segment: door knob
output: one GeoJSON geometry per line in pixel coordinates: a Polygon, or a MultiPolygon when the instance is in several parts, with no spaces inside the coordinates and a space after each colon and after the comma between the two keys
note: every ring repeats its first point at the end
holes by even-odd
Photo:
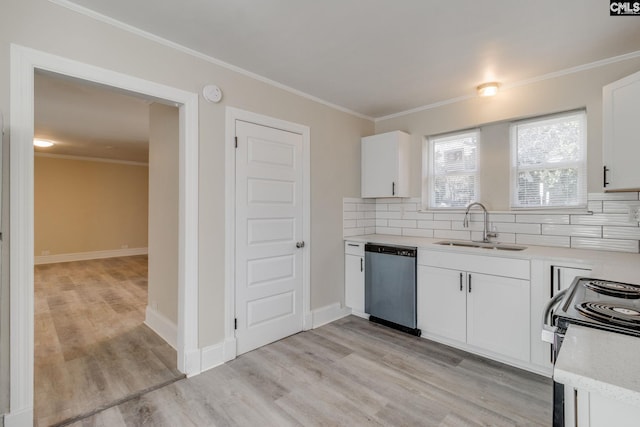
{"type": "Polygon", "coordinates": [[[303,241],[299,241],[301,242],[297,242],[296,245],[297,248],[303,248],[305,246],[305,242],[303,241]]]}

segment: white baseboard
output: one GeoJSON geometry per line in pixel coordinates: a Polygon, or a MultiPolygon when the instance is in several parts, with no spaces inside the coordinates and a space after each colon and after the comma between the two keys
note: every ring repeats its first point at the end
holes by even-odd
{"type": "Polygon", "coordinates": [[[11,412],[4,415],[4,427],[33,427],[33,420],[34,416],[33,407],[29,407],[16,412],[11,412]]]}
{"type": "Polygon", "coordinates": [[[201,364],[202,372],[213,368],[222,365],[225,361],[225,343],[220,343],[213,345],[202,348],[201,353],[201,364]]]}
{"type": "Polygon", "coordinates": [[[177,325],[163,315],[149,306],[146,306],[145,319],[144,323],[170,345],[175,349],[177,349],[177,325]]]}
{"type": "Polygon", "coordinates": [[[312,311],[313,321],[313,328],[319,327],[349,315],[351,313],[351,309],[347,307],[342,307],[340,303],[338,302],[312,311]]]}
{"type": "Polygon", "coordinates": [[[78,253],[60,254],[50,255],[34,256],[34,262],[35,265],[56,263],[78,261],[108,258],[129,256],[140,255],[144,255],[148,254],[148,248],[144,247],[145,248],[131,248],[112,250],[97,251],[78,253]]]}
{"type": "Polygon", "coordinates": [[[224,346],[224,362],[227,362],[236,358],[237,354],[237,342],[235,337],[231,338],[229,338],[225,339],[224,346]]]}

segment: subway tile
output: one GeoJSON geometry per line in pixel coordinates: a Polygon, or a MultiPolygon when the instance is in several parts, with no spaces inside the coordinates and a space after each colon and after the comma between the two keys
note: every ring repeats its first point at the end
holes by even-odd
{"type": "Polygon", "coordinates": [[[375,211],[375,204],[367,203],[361,203],[357,205],[358,207],[358,211],[365,211],[363,212],[370,211],[375,211]]]}
{"type": "Polygon", "coordinates": [[[403,229],[399,228],[381,227],[376,227],[376,232],[377,234],[396,235],[401,235],[403,229]]]}
{"type": "Polygon", "coordinates": [[[636,222],[630,222],[628,214],[624,214],[602,213],[603,214],[581,215],[571,214],[571,224],[588,225],[603,225],[626,226],[633,226],[639,224],[636,222]]]}
{"type": "Polygon", "coordinates": [[[496,214],[490,213],[489,217],[489,221],[492,222],[515,222],[516,215],[514,214],[496,214]]]}
{"type": "Polygon", "coordinates": [[[588,193],[588,201],[599,200],[639,200],[638,192],[617,192],[615,193],[588,193]]]}
{"type": "Polygon", "coordinates": [[[375,219],[364,219],[362,220],[357,220],[357,227],[375,227],[375,219]]]}
{"type": "Polygon", "coordinates": [[[603,211],[603,202],[601,201],[589,201],[588,204],[587,209],[592,212],[597,213],[602,213],[603,211]]]}
{"type": "Polygon", "coordinates": [[[449,221],[440,221],[426,220],[422,220],[417,223],[418,228],[425,229],[451,229],[451,222],[449,221]]]}
{"type": "Polygon", "coordinates": [[[520,223],[559,224],[570,224],[570,216],[567,214],[516,214],[516,222],[520,223]]]}
{"type": "Polygon", "coordinates": [[[344,212],[343,214],[343,218],[344,220],[353,219],[365,219],[365,212],[344,212]]]}
{"type": "Polygon", "coordinates": [[[484,222],[482,221],[471,221],[468,223],[468,227],[465,227],[462,221],[451,221],[451,228],[452,230],[473,231],[482,231],[484,227],[484,222]]]}
{"type": "Polygon", "coordinates": [[[386,219],[380,219],[376,218],[375,222],[375,226],[378,227],[387,227],[388,225],[388,220],[386,219]]]}
{"type": "Polygon", "coordinates": [[[367,211],[365,212],[364,212],[366,220],[367,219],[375,219],[376,217],[376,212],[374,211],[367,211]]]}
{"type": "Polygon", "coordinates": [[[388,222],[388,227],[396,227],[417,228],[417,221],[415,220],[396,220],[390,219],[388,222]]]}
{"type": "Polygon", "coordinates": [[[353,236],[364,235],[366,231],[362,228],[352,228],[350,229],[344,229],[343,232],[343,237],[349,237],[353,236]]]}
{"type": "Polygon", "coordinates": [[[402,219],[402,216],[400,212],[390,211],[386,212],[377,212],[376,215],[376,219],[402,219]]]}
{"type": "Polygon", "coordinates": [[[566,247],[570,247],[570,237],[566,236],[550,236],[538,235],[516,234],[516,243],[523,245],[538,245],[545,246],[566,247]]]}
{"type": "Polygon", "coordinates": [[[421,237],[432,238],[433,236],[433,230],[422,229],[404,228],[402,230],[402,235],[404,236],[421,237]]]}
{"type": "MultiPolygon", "coordinates": [[[[489,240],[499,243],[503,243],[516,244],[516,233],[498,233],[496,237],[489,240]]],[[[477,240],[482,240],[482,232],[472,232],[472,239],[477,240]]]]}
{"type": "Polygon", "coordinates": [[[401,203],[404,201],[400,198],[378,198],[374,200],[376,200],[376,203],[383,203],[394,204],[401,203]]]}
{"type": "Polygon", "coordinates": [[[494,222],[492,224],[498,232],[512,233],[533,234],[541,234],[541,224],[519,223],[504,223],[494,222]]]}
{"type": "Polygon", "coordinates": [[[599,238],[602,237],[602,226],[574,225],[565,225],[543,224],[542,227],[542,234],[547,235],[565,236],[588,237],[595,237],[599,238]]]}
{"type": "Polygon", "coordinates": [[[640,227],[622,227],[608,226],[603,226],[603,238],[625,239],[640,240],[640,227]]]}
{"type": "Polygon", "coordinates": [[[640,207],[640,201],[603,201],[603,213],[619,213],[628,214],[631,207],[635,208],[640,207]]]}
{"type": "Polygon", "coordinates": [[[376,234],[376,227],[365,227],[365,234],[369,235],[370,234],[376,234]]]}
{"type": "Polygon", "coordinates": [[[375,206],[376,213],[377,212],[383,211],[387,211],[389,210],[388,207],[389,205],[385,203],[377,203],[375,206]]]}
{"type": "Polygon", "coordinates": [[[639,252],[639,242],[636,240],[601,239],[579,237],[571,237],[571,247],[574,248],[585,249],[602,250],[637,253],[639,252]]]}
{"type": "Polygon", "coordinates": [[[346,228],[353,228],[357,227],[357,220],[344,220],[343,223],[343,227],[346,228]]]}
{"type": "Polygon", "coordinates": [[[400,204],[389,204],[388,206],[388,210],[393,211],[409,212],[413,212],[417,211],[417,207],[415,203],[404,203],[400,204]]]}
{"type": "Polygon", "coordinates": [[[414,203],[418,205],[419,207],[422,203],[422,199],[419,197],[412,197],[408,198],[405,198],[404,201],[406,203],[414,203]]]}
{"type": "Polygon", "coordinates": [[[442,230],[438,230],[437,228],[434,232],[434,238],[448,239],[465,240],[470,240],[470,231],[442,230]]]}
{"type": "Polygon", "coordinates": [[[445,220],[454,221],[452,220],[459,221],[463,221],[466,214],[462,213],[434,213],[434,220],[445,220]]]}
{"type": "Polygon", "coordinates": [[[356,203],[343,203],[343,211],[357,211],[357,208],[358,204],[356,203]]]}
{"type": "Polygon", "coordinates": [[[433,214],[431,213],[420,212],[416,211],[417,212],[405,212],[403,216],[401,217],[404,219],[427,220],[432,220],[433,218],[433,214]]]}

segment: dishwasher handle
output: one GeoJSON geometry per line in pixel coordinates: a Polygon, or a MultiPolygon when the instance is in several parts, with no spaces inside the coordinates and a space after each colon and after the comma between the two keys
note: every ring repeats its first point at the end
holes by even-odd
{"type": "Polygon", "coordinates": [[[565,294],[567,293],[568,289],[565,289],[555,295],[547,304],[543,313],[542,328],[541,338],[543,342],[554,344],[554,337],[557,331],[557,327],[552,325],[552,314],[554,310],[560,303],[565,294]]]}

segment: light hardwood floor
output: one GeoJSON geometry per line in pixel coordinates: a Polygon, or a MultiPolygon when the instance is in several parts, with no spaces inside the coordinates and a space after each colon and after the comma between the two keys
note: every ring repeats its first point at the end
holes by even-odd
{"type": "Polygon", "coordinates": [[[319,328],[295,335],[245,354],[226,364],[194,377],[182,380],[135,398],[78,422],[75,426],[328,426],[549,426],[551,422],[551,380],[429,341],[400,333],[352,316],[319,328]]]}
{"type": "Polygon", "coordinates": [[[185,377],[176,368],[176,351],[143,324],[147,297],[147,256],[135,256],[43,265],[35,266],[34,284],[35,288],[34,417],[36,426],[55,425],[102,407],[141,391],[185,377]]]}

